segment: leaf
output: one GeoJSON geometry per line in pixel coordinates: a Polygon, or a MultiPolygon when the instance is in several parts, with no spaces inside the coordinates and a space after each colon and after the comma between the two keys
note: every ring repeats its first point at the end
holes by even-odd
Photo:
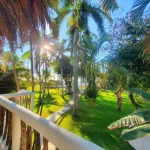
{"type": "Polygon", "coordinates": [[[101,4],[101,8],[105,11],[112,12],[120,7],[118,5],[116,1],[117,0],[100,0],[101,4]]]}
{"type": "Polygon", "coordinates": [[[30,50],[29,50],[22,55],[22,60],[25,60],[30,58],[30,50]]]}
{"type": "Polygon", "coordinates": [[[149,100],[150,100],[150,93],[144,91],[140,89],[134,88],[125,88],[125,90],[135,93],[143,97],[144,99],[149,100]]]}
{"type": "Polygon", "coordinates": [[[107,127],[111,130],[113,130],[119,128],[129,126],[127,127],[143,124],[149,122],[150,122],[150,109],[146,110],[138,110],[129,115],[129,116],[122,118],[121,119],[114,122],[107,127]]]}
{"type": "Polygon", "coordinates": [[[149,136],[150,134],[150,124],[143,124],[145,125],[141,125],[130,129],[124,129],[122,133],[122,136],[120,136],[124,139],[122,140],[128,141],[133,140],[147,136],[149,136]]]}
{"type": "Polygon", "coordinates": [[[146,7],[150,1],[150,0],[134,0],[134,2],[132,7],[131,16],[130,14],[131,20],[132,21],[137,24],[140,24],[141,22],[142,16],[144,11],[146,7]]]}
{"type": "Polygon", "coordinates": [[[6,65],[4,64],[2,64],[1,69],[4,73],[6,70],[6,65]]]}
{"type": "Polygon", "coordinates": [[[96,48],[95,49],[92,53],[92,55],[96,56],[100,50],[100,49],[105,42],[108,41],[108,35],[106,34],[104,34],[98,41],[96,44],[96,48]]]}

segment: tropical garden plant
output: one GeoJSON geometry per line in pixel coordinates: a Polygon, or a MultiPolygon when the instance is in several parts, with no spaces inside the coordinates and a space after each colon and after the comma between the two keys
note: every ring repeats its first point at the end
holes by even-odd
{"type": "MultiPolygon", "coordinates": [[[[111,130],[112,130],[123,127],[129,127],[129,129],[124,129],[122,132],[121,136],[124,140],[129,141],[129,140],[133,140],[144,137],[144,136],[148,136],[150,132],[150,111],[149,109],[143,110],[145,109],[139,109],[141,110],[137,110],[131,114],[114,122],[107,127],[111,130]]],[[[132,92],[138,94],[147,100],[150,100],[150,93],[144,92],[143,90],[135,89],[128,89],[132,92]]]]}
{"type": "MultiPolygon", "coordinates": [[[[71,95],[72,91],[72,83],[73,69],[72,64],[71,66],[70,61],[68,57],[64,55],[63,56],[62,54],[60,59],[59,57],[55,63],[54,67],[55,73],[56,71],[59,75],[60,73],[62,78],[65,82],[65,83],[67,90],[68,94],[70,93],[71,95]]],[[[62,87],[63,89],[63,84],[62,87]]]]}

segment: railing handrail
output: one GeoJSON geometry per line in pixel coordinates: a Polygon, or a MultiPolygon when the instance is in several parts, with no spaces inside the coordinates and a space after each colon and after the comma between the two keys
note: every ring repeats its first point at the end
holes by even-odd
{"type": "Polygon", "coordinates": [[[6,98],[9,98],[23,96],[30,95],[34,95],[34,92],[33,92],[26,90],[21,90],[16,93],[2,94],[0,94],[2,96],[6,98]]]}
{"type": "Polygon", "coordinates": [[[49,141],[57,147],[62,150],[103,150],[102,148],[80,137],[79,137],[72,133],[60,127],[49,121],[30,111],[14,103],[2,96],[0,96],[0,105],[1,105],[10,111],[15,115],[18,117],[27,124],[36,130],[42,135],[49,141]]]}

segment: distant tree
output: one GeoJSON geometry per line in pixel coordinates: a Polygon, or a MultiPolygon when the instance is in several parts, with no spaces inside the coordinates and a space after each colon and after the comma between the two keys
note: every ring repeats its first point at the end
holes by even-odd
{"type": "Polygon", "coordinates": [[[97,54],[99,53],[101,47],[106,40],[107,40],[106,35],[103,35],[101,38],[97,39],[99,38],[95,35],[90,33],[88,36],[84,35],[83,35],[81,40],[80,38],[80,47],[78,48],[79,50],[79,76],[83,78],[86,78],[88,84],[87,88],[85,92],[86,95],[89,99],[91,103],[91,106],[94,107],[95,105],[95,100],[97,96],[97,90],[96,79],[99,75],[100,71],[99,67],[96,61],[97,54]]]}
{"type": "MultiPolygon", "coordinates": [[[[139,88],[144,90],[148,90],[149,86],[149,72],[150,74],[149,64],[145,61],[144,61],[142,53],[146,46],[145,45],[143,41],[144,36],[145,38],[145,33],[148,32],[149,28],[147,22],[148,24],[147,20],[145,23],[141,24],[141,27],[133,26],[130,22],[125,19],[121,19],[120,18],[119,23],[115,24],[113,29],[110,35],[109,34],[110,45],[113,52],[107,57],[107,61],[108,65],[106,65],[109,75],[108,79],[109,83],[113,87],[118,90],[121,86],[123,88],[127,87],[134,88],[139,88]]],[[[137,110],[139,107],[135,100],[132,92],[129,92],[129,97],[131,101],[131,102],[135,107],[137,110]]]]}
{"type": "Polygon", "coordinates": [[[55,72],[59,74],[60,74],[64,73],[63,74],[62,78],[64,79],[67,89],[67,92],[70,93],[71,93],[72,89],[72,84],[73,70],[73,66],[72,66],[68,57],[64,55],[61,55],[61,58],[55,59],[57,60],[55,65],[54,68],[55,72]]]}
{"type": "Polygon", "coordinates": [[[126,42],[125,44],[121,44],[119,48],[117,49],[117,53],[115,57],[116,62],[131,72],[132,78],[133,80],[130,82],[129,87],[143,88],[141,89],[146,90],[149,88],[150,80],[149,82],[150,74],[149,76],[150,72],[149,64],[145,61],[144,61],[142,53],[145,48],[145,44],[143,42],[143,38],[147,29],[143,27],[144,28],[141,28],[135,27],[130,24],[126,23],[126,29],[124,33],[124,39],[126,42]]]}
{"type": "MultiPolygon", "coordinates": [[[[10,73],[12,76],[12,80],[14,80],[16,84],[15,85],[13,89],[15,88],[16,90],[14,91],[18,91],[17,90],[19,86],[19,90],[21,88],[27,88],[27,84],[28,86],[30,76],[29,69],[26,68],[22,60],[19,59],[17,55],[14,55],[13,58],[13,62],[12,59],[11,52],[3,52],[3,55],[1,55],[1,61],[0,65],[2,70],[1,71],[2,73],[0,77],[1,78],[4,80],[5,80],[5,77],[9,76],[10,73]],[[14,73],[14,63],[15,65],[15,73],[13,76],[12,73],[14,73]],[[17,82],[15,77],[15,76],[17,76],[17,82]]],[[[10,91],[9,89],[8,93],[10,91]]]]}

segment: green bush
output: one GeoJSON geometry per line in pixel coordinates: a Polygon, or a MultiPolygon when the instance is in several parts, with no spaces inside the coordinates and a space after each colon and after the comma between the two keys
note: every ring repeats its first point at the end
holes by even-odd
{"type": "Polygon", "coordinates": [[[97,96],[97,91],[96,86],[92,85],[91,85],[87,88],[86,93],[86,97],[87,97],[91,99],[95,99],[97,96]]]}

